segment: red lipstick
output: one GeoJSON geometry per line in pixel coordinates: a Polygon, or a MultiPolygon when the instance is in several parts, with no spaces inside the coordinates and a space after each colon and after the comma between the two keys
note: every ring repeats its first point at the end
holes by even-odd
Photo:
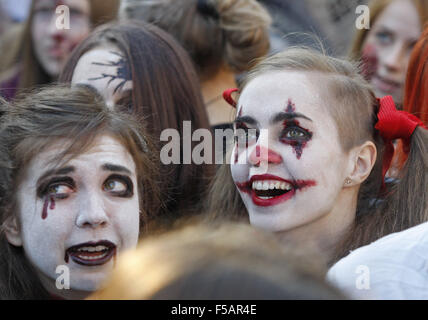
{"type": "Polygon", "coordinates": [[[249,181],[241,183],[236,183],[236,185],[240,191],[248,194],[251,196],[252,200],[255,205],[264,207],[273,206],[284,202],[290,199],[295,195],[297,191],[302,190],[308,187],[315,186],[316,182],[313,180],[296,180],[290,181],[274,175],[265,174],[263,175],[253,175],[249,181]],[[260,189],[259,187],[253,188],[253,183],[261,182],[268,180],[272,182],[269,189],[260,189]],[[270,187],[275,185],[274,190],[270,187]],[[283,187],[278,188],[278,184],[283,187]],[[262,193],[264,197],[261,196],[262,193]]]}

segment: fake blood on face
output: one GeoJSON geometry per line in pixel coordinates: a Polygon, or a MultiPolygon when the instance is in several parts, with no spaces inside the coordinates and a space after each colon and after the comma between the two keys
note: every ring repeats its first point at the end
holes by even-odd
{"type": "Polygon", "coordinates": [[[48,205],[50,210],[54,210],[55,208],[55,198],[52,196],[46,196],[44,201],[42,213],[42,219],[44,220],[47,218],[48,214],[48,205]],[[50,204],[49,206],[49,202],[50,200],[50,204]]]}
{"type": "Polygon", "coordinates": [[[283,125],[285,131],[291,129],[295,129],[304,130],[307,137],[303,138],[289,139],[291,138],[281,138],[280,141],[284,143],[292,146],[296,155],[297,159],[301,158],[303,150],[306,146],[307,142],[312,138],[312,134],[309,130],[301,128],[299,121],[293,119],[293,115],[295,112],[295,104],[289,98],[285,112],[290,115],[290,119],[284,120],[283,125]]]}

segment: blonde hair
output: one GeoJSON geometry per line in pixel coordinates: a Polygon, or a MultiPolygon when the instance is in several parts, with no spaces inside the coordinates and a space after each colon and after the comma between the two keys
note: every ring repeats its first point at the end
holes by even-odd
{"type": "MultiPolygon", "coordinates": [[[[363,45],[367,36],[370,31],[369,29],[358,29],[354,37],[353,43],[352,43],[349,55],[351,59],[361,59],[362,49],[363,45]]],[[[398,0],[373,0],[369,3],[370,17],[370,24],[373,25],[384,9],[392,3],[398,0]]],[[[422,28],[428,20],[428,2],[425,0],[411,0],[415,7],[418,12],[422,28]]]]}
{"type": "Polygon", "coordinates": [[[254,60],[267,54],[270,47],[268,31],[271,21],[269,13],[256,0],[156,0],[123,0],[120,9],[119,18],[132,19],[140,19],[156,25],[172,34],[189,53],[196,66],[198,72],[201,78],[209,78],[220,70],[224,65],[237,74],[249,70],[254,64],[254,60]]]}
{"type": "MultiPolygon", "coordinates": [[[[360,247],[390,233],[406,229],[428,220],[428,155],[427,151],[428,139],[428,131],[418,127],[412,135],[409,158],[400,175],[400,181],[387,189],[387,193],[381,193],[382,179],[382,162],[385,145],[379,133],[374,127],[377,121],[378,103],[367,81],[362,77],[356,64],[303,48],[292,48],[260,62],[245,78],[240,89],[241,92],[251,80],[263,74],[281,71],[293,71],[319,73],[325,77],[325,81],[319,84],[328,86],[323,90],[329,95],[329,111],[336,123],[342,148],[346,151],[367,141],[373,141],[377,149],[377,157],[375,165],[367,179],[361,185],[358,196],[356,219],[348,235],[339,246],[336,258],[346,254],[348,250],[360,247]]],[[[230,179],[230,168],[223,168],[210,189],[217,190],[223,185],[223,194],[227,193],[227,198],[220,199],[213,193],[209,202],[212,206],[208,211],[213,212],[223,209],[218,203],[229,201],[233,206],[232,210],[238,209],[242,214],[242,206],[237,205],[235,201],[237,191],[235,185],[227,184],[230,179]],[[228,185],[228,190],[224,190],[224,185],[228,185]]],[[[235,213],[230,214],[236,217],[235,213]]]]}

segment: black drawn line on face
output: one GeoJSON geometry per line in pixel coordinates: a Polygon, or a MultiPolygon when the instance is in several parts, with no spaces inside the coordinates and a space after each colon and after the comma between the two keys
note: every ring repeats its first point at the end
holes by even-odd
{"type": "Polygon", "coordinates": [[[128,62],[124,56],[116,52],[110,51],[110,53],[120,57],[119,61],[108,61],[108,63],[93,62],[92,64],[95,65],[111,67],[116,67],[116,74],[112,74],[102,73],[101,77],[90,78],[87,80],[98,80],[106,78],[110,78],[108,82],[108,85],[113,81],[117,79],[123,80],[115,87],[113,94],[115,94],[118,90],[123,88],[127,81],[132,81],[132,75],[130,67],[128,62]]]}

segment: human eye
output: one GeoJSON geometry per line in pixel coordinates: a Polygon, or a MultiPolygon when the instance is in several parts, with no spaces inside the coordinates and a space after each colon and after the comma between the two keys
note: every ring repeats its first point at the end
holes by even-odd
{"type": "Polygon", "coordinates": [[[310,139],[311,138],[311,134],[306,130],[300,127],[296,126],[285,127],[284,129],[281,133],[280,138],[280,140],[287,141],[306,141],[310,139]]]}
{"type": "Polygon", "coordinates": [[[248,127],[245,123],[239,122],[235,124],[235,136],[238,140],[239,141],[246,141],[247,145],[249,143],[256,142],[259,136],[259,130],[254,128],[248,128],[248,127]]]}
{"type": "Polygon", "coordinates": [[[71,194],[75,192],[75,185],[74,180],[68,177],[56,177],[42,184],[38,189],[38,195],[40,198],[49,197],[53,197],[56,199],[64,199],[68,198],[71,194]]]}
{"type": "Polygon", "coordinates": [[[388,31],[379,31],[375,33],[375,36],[379,43],[383,45],[387,45],[392,43],[394,38],[392,33],[388,31]]]}
{"type": "Polygon", "coordinates": [[[102,187],[103,191],[107,192],[115,196],[128,198],[133,196],[133,185],[132,181],[129,177],[121,175],[112,175],[107,178],[102,187]]]}

